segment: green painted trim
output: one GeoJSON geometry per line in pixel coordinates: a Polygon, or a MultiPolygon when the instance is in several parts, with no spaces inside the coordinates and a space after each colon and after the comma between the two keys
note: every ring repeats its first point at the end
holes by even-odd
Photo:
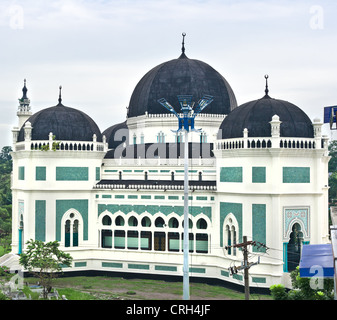
{"type": "Polygon", "coordinates": [[[128,268],[131,269],[136,269],[149,270],[150,268],[150,266],[149,265],[137,264],[128,264],[128,268]]]}
{"type": "Polygon", "coordinates": [[[112,198],[112,195],[102,195],[102,198],[112,198]]]}
{"type": "Polygon", "coordinates": [[[151,199],[151,195],[141,195],[141,199],[151,199]]]}
{"type": "Polygon", "coordinates": [[[173,266],[167,266],[155,265],[155,270],[160,271],[168,271],[175,272],[177,271],[177,267],[173,266]]]}
{"type": "Polygon", "coordinates": [[[252,282],[257,283],[266,283],[266,278],[262,277],[252,277],[252,282]]]}
{"type": "Polygon", "coordinates": [[[168,199],[171,200],[179,200],[179,196],[168,196],[168,199]]]}
{"type": "MultiPolygon", "coordinates": [[[[254,241],[260,242],[264,244],[266,244],[266,205],[264,204],[252,204],[252,233],[254,241]]],[[[253,246],[253,252],[266,252],[266,248],[262,247],[258,248],[258,246],[253,246]]]]}
{"type": "Polygon", "coordinates": [[[56,167],[56,181],[88,181],[89,179],[89,171],[88,167],[56,167]]]}
{"type": "Polygon", "coordinates": [[[229,277],[229,271],[221,270],[221,275],[227,277],[229,277]]]}
{"type": "Polygon", "coordinates": [[[45,238],[46,232],[46,200],[35,200],[35,240],[45,241],[47,239],[45,238]]]}
{"type": "Polygon", "coordinates": [[[288,249],[288,242],[284,242],[283,245],[283,272],[288,272],[288,253],[287,255],[288,249]]]}
{"type": "Polygon", "coordinates": [[[220,182],[233,182],[242,183],[243,181],[243,168],[241,167],[221,167],[220,170],[220,182]]]}
{"type": "Polygon", "coordinates": [[[224,221],[226,217],[229,213],[232,213],[235,217],[238,223],[239,228],[238,233],[239,231],[239,241],[242,242],[242,204],[240,203],[236,203],[220,202],[220,246],[223,247],[223,233],[224,221]]]}
{"type": "Polygon", "coordinates": [[[206,269],[204,268],[190,267],[189,270],[189,272],[194,273],[206,273],[206,269]]]}
{"type": "Polygon", "coordinates": [[[57,241],[61,241],[61,227],[65,227],[61,225],[61,221],[64,214],[66,212],[70,209],[74,209],[78,211],[81,215],[83,220],[83,240],[88,240],[88,200],[56,200],[56,239],[57,241]]]}
{"type": "Polygon", "coordinates": [[[102,267],[113,268],[122,268],[123,266],[123,264],[121,263],[104,262],[101,263],[102,267]]]}
{"type": "MultiPolygon", "coordinates": [[[[149,212],[152,216],[160,212],[167,215],[173,212],[181,216],[184,214],[184,206],[176,206],[154,205],[135,205],[127,204],[123,205],[113,204],[98,204],[98,216],[106,210],[113,214],[120,211],[126,214],[130,212],[134,212],[138,214],[144,213],[145,212],[149,212]]],[[[189,206],[189,212],[192,216],[196,216],[202,213],[206,215],[211,221],[212,217],[212,207],[200,206],[189,206]]]]}
{"type": "Polygon", "coordinates": [[[252,183],[266,183],[266,167],[252,167],[252,183]]]}
{"type": "Polygon", "coordinates": [[[283,183],[310,183],[310,167],[283,167],[283,183]]]}
{"type": "Polygon", "coordinates": [[[123,199],[126,197],[123,195],[115,195],[115,199],[123,199]]]}
{"type": "Polygon", "coordinates": [[[96,180],[99,181],[100,179],[100,167],[96,167],[96,180]]]}
{"type": "Polygon", "coordinates": [[[165,196],[155,195],[154,199],[161,200],[165,199],[165,196]]]}
{"type": "Polygon", "coordinates": [[[18,179],[21,180],[25,180],[25,167],[23,166],[19,166],[18,169],[18,179]]]}
{"type": "Polygon", "coordinates": [[[128,195],[128,199],[138,199],[138,196],[136,195],[128,195]]]}
{"type": "Polygon", "coordinates": [[[87,266],[87,262],[75,262],[74,265],[74,267],[86,267],[87,266]]]}
{"type": "Polygon", "coordinates": [[[198,196],[197,195],[196,200],[207,200],[207,199],[206,195],[205,197],[203,196],[198,196]]]}
{"type": "Polygon", "coordinates": [[[35,175],[36,181],[45,181],[46,179],[46,167],[41,167],[37,166],[36,169],[36,173],[35,175]]]}
{"type": "Polygon", "coordinates": [[[243,280],[243,276],[238,274],[233,274],[233,278],[237,280],[242,281],[243,280]]]}

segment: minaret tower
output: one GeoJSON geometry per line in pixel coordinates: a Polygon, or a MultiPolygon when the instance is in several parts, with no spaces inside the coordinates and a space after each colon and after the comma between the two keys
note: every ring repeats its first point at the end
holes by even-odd
{"type": "Polygon", "coordinates": [[[23,94],[22,98],[19,99],[19,105],[17,115],[19,119],[19,128],[21,128],[24,123],[32,114],[30,105],[30,101],[27,96],[27,92],[28,90],[26,86],[26,79],[24,79],[24,86],[22,90],[23,94]]]}

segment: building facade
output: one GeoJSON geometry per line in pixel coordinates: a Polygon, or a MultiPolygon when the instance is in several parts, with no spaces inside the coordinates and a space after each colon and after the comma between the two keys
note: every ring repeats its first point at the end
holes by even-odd
{"type": "Polygon", "coordinates": [[[24,252],[27,240],[59,241],[62,249],[71,254],[74,260],[72,268],[64,268],[64,272],[79,271],[107,271],[148,275],[183,276],[183,220],[184,138],[182,132],[173,132],[177,127],[177,119],[158,103],[158,99],[163,98],[178,107],[177,94],[192,94],[196,100],[208,93],[215,99],[196,119],[195,127],[202,130],[190,134],[189,149],[189,256],[190,276],[212,279],[243,285],[243,272],[231,273],[231,267],[240,267],[243,259],[241,249],[235,246],[243,241],[243,236],[254,242],[249,248],[251,262],[259,262],[250,269],[250,286],[268,289],[272,284],[287,283],[287,276],[299,263],[301,247],[305,244],[324,243],[328,241],[328,161],[327,138],[321,135],[322,123],[317,119],[311,121],[301,109],[287,101],[270,98],[267,82],[263,98],[237,106],[235,95],[227,81],[215,70],[204,62],[186,57],[184,45],[180,57],[156,66],[141,79],[132,93],[125,122],[113,125],[102,132],[91,118],[79,110],[63,106],[60,87],[58,105],[32,113],[25,83],[18,111],[18,127],[13,128],[13,172],[12,176],[13,210],[12,251],[17,254],[24,252]]]}

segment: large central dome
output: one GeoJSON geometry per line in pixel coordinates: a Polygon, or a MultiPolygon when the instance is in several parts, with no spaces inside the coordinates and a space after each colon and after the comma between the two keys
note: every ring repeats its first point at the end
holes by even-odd
{"type": "Polygon", "coordinates": [[[170,113],[158,103],[158,99],[164,98],[175,108],[177,112],[181,112],[177,97],[179,95],[192,95],[195,103],[206,94],[214,97],[213,102],[202,112],[210,114],[229,114],[237,105],[236,99],[232,89],[224,77],[209,65],[201,61],[189,58],[185,55],[183,46],[183,52],[179,58],[168,61],[157,66],[144,75],[135,88],[131,97],[128,110],[128,117],[134,117],[142,115],[146,112],[150,114],[157,114],[170,113]]]}

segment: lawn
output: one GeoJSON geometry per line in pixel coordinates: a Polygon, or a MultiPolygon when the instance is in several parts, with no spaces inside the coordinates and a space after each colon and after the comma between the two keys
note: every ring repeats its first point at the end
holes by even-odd
{"type": "MultiPolygon", "coordinates": [[[[58,291],[60,295],[65,295],[69,300],[73,299],[78,300],[90,300],[88,299],[102,300],[111,299],[116,300],[120,299],[127,300],[178,300],[182,299],[183,290],[182,287],[182,282],[169,282],[160,280],[138,279],[127,279],[115,277],[102,277],[104,276],[90,277],[79,276],[77,277],[61,277],[55,280],[54,286],[58,291]]],[[[207,300],[244,300],[244,294],[221,286],[211,285],[200,283],[190,283],[190,298],[194,300],[204,299],[207,300]]],[[[262,300],[271,299],[271,296],[251,294],[251,300],[262,300]]]]}

